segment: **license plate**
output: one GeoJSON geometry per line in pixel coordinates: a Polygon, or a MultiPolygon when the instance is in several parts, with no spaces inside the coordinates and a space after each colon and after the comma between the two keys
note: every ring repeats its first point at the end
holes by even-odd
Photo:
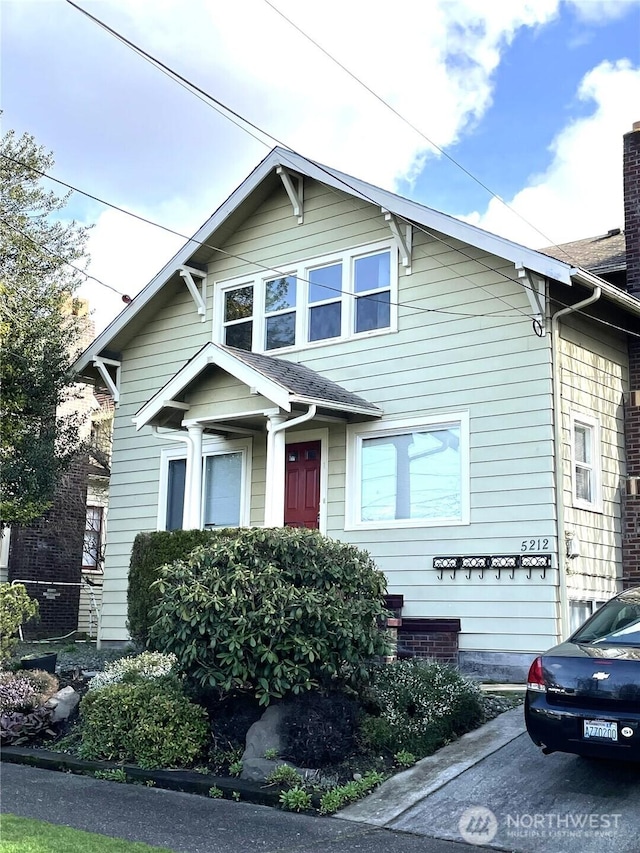
{"type": "Polygon", "coordinates": [[[599,720],[583,720],[583,735],[585,739],[607,740],[617,742],[618,738],[617,723],[599,720]]]}

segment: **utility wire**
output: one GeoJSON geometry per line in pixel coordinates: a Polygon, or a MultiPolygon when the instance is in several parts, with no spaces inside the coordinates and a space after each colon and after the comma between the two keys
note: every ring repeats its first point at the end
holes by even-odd
{"type": "Polygon", "coordinates": [[[262,0],[292,27],[356,82],[431,146],[463,172],[477,184],[529,227],[546,240],[549,245],[560,249],[567,258],[573,263],[571,257],[562,247],[557,245],[543,232],[527,219],[476,176],[408,119],[346,66],[286,15],[269,0],[262,0]]]}
{"type": "MultiPolygon", "coordinates": [[[[220,253],[228,257],[256,267],[265,272],[275,274],[281,277],[287,273],[281,269],[269,266],[228,251],[205,241],[199,241],[180,232],[125,209],[72,185],[34,167],[0,152],[3,158],[27,168],[43,177],[60,184],[73,191],[86,196],[99,203],[138,220],[166,231],[191,243],[220,253]]],[[[408,303],[396,302],[390,302],[397,307],[403,307],[416,312],[425,313],[448,314],[455,316],[486,318],[506,319],[505,309],[487,314],[449,311],[445,309],[437,309],[425,308],[408,303]]],[[[332,290],[339,294],[357,298],[357,294],[325,285],[326,290],[332,290]]],[[[80,270],[83,274],[119,294],[124,295],[119,290],[80,270]]],[[[13,226],[8,225],[37,245],[46,250],[47,248],[13,226]]],[[[529,316],[509,305],[510,309],[518,311],[512,317],[529,316]]],[[[298,280],[309,283],[308,279],[298,276],[298,280]]],[[[503,276],[504,273],[489,268],[503,276]]],[[[512,279],[506,277],[508,281],[514,283],[512,279]]]]}

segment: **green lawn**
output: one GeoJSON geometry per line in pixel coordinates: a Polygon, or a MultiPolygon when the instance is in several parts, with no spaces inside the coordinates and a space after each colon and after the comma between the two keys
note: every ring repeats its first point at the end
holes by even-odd
{"type": "Polygon", "coordinates": [[[153,847],[140,842],[132,842],[51,824],[43,821],[25,818],[3,813],[1,817],[0,853],[75,853],[143,853],[172,853],[166,848],[153,847]]]}

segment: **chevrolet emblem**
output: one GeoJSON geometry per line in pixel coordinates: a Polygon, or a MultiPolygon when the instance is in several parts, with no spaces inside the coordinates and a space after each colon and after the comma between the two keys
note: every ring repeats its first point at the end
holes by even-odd
{"type": "Polygon", "coordinates": [[[604,680],[610,677],[610,673],[606,672],[595,672],[592,676],[593,679],[600,680],[604,680]]]}

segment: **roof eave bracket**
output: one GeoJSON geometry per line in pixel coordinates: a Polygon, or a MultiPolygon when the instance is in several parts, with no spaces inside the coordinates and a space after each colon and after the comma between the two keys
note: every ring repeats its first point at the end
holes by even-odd
{"type": "Polygon", "coordinates": [[[293,215],[297,217],[298,224],[303,224],[304,218],[304,183],[303,176],[288,170],[282,166],[278,166],[275,171],[280,177],[292,205],[293,209],[293,215]]]}
{"type": "Polygon", "coordinates": [[[405,223],[404,233],[403,234],[396,216],[384,208],[380,208],[390,229],[398,249],[402,265],[405,269],[406,275],[411,275],[413,226],[409,223],[405,223]]]}
{"type": "Polygon", "coordinates": [[[516,272],[519,280],[525,289],[533,314],[533,319],[540,329],[540,336],[546,335],[546,279],[542,276],[524,267],[523,263],[517,262],[515,265],[516,272]]]}
{"type": "Polygon", "coordinates": [[[119,391],[121,363],[113,359],[97,356],[93,360],[93,364],[97,369],[109,392],[114,402],[115,407],[119,405],[119,391]],[[115,368],[115,377],[109,372],[108,367],[115,368]]]}
{"type": "Polygon", "coordinates": [[[206,273],[197,269],[184,265],[178,268],[178,272],[185,282],[195,304],[197,311],[201,318],[201,322],[204,322],[206,318],[206,273]],[[200,279],[200,289],[194,280],[194,276],[200,279]]]}

